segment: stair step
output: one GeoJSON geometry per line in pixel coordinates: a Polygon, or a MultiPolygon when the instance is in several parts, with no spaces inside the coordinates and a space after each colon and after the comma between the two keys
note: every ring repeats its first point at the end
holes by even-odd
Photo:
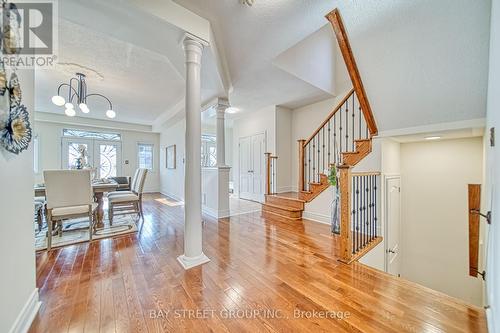
{"type": "Polygon", "coordinates": [[[263,203],[262,210],[264,212],[270,213],[281,216],[282,217],[292,219],[298,219],[302,218],[302,209],[295,208],[283,206],[281,206],[269,203],[263,203]]]}
{"type": "MultiPolygon", "coordinates": [[[[266,203],[272,204],[280,206],[285,206],[293,208],[295,208],[303,210],[304,206],[305,200],[283,196],[282,196],[278,195],[266,195],[266,203]]],[[[297,193],[297,197],[301,194],[297,193]]]]}
{"type": "Polygon", "coordinates": [[[262,215],[265,217],[273,218],[272,217],[290,220],[294,221],[303,219],[301,218],[303,217],[292,217],[281,215],[281,214],[270,211],[262,210],[262,215]]]}

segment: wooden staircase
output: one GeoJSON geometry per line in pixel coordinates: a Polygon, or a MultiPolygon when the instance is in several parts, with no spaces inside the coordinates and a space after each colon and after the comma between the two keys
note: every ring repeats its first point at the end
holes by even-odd
{"type": "Polygon", "coordinates": [[[340,13],[336,8],[326,16],[333,28],[352,83],[353,87],[319,126],[307,140],[299,140],[298,145],[299,167],[298,192],[276,193],[276,157],[266,152],[267,168],[267,183],[265,200],[262,211],[263,215],[271,216],[293,220],[300,220],[306,204],[313,200],[330,186],[327,174],[333,165],[337,170],[340,198],[340,229],[342,260],[347,263],[358,259],[381,241],[377,234],[377,205],[376,201],[378,184],[377,173],[352,174],[352,168],[372,152],[372,139],[379,133],[375,121],[361,78],[340,13]]]}

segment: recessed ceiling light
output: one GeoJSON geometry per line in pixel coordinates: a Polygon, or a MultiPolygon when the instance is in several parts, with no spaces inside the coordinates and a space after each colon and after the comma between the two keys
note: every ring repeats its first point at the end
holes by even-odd
{"type": "Polygon", "coordinates": [[[225,109],[226,113],[232,114],[236,113],[240,111],[240,109],[234,107],[230,107],[225,109]]]}
{"type": "Polygon", "coordinates": [[[429,136],[424,138],[427,140],[436,140],[441,139],[441,136],[429,136]]]}

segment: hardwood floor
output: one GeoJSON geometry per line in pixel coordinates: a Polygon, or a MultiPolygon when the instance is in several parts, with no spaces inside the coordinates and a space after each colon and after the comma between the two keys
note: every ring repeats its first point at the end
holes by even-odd
{"type": "Polygon", "coordinates": [[[204,224],[204,250],[212,262],[185,272],[175,259],[182,252],[183,236],[183,207],[173,201],[159,195],[147,195],[144,204],[145,220],[137,234],[67,247],[36,254],[37,284],[43,304],[29,332],[326,332],[486,332],[486,324],[483,310],[423,287],[385,274],[358,263],[346,265],[336,260],[337,242],[330,234],[328,226],[307,221],[289,221],[271,218],[262,218],[260,213],[251,213],[217,221],[207,219],[204,224]],[[302,316],[312,318],[296,318],[299,311],[302,316]]]}

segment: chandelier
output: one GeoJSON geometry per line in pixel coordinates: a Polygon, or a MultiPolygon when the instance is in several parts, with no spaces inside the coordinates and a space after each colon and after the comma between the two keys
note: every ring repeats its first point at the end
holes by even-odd
{"type": "Polygon", "coordinates": [[[105,113],[108,118],[116,118],[116,113],[113,109],[111,101],[106,96],[97,93],[87,94],[86,76],[81,73],[76,73],[76,77],[71,78],[68,83],[63,83],[58,86],[57,95],[52,97],[52,103],[58,106],[65,106],[65,114],[70,117],[74,117],[76,115],[75,106],[72,101],[74,101],[81,111],[86,114],[90,112],[87,102],[87,97],[97,96],[106,100],[109,104],[109,108],[105,113]],[[60,92],[62,87],[67,87],[68,91],[68,100],[61,96],[60,92]]]}

